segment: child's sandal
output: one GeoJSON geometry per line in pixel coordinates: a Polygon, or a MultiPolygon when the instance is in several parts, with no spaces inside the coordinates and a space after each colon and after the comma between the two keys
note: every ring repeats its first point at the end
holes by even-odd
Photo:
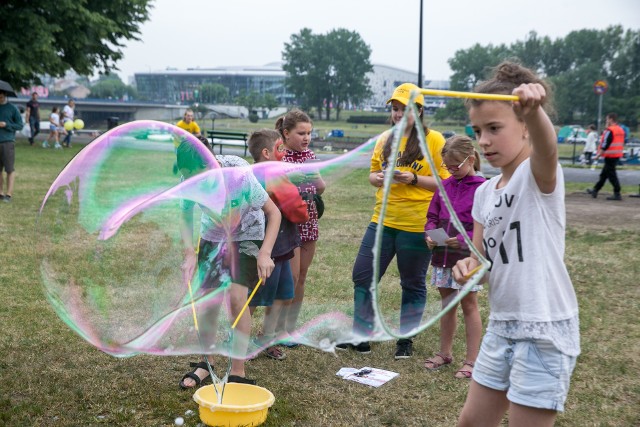
{"type": "Polygon", "coordinates": [[[452,363],[454,357],[444,355],[438,351],[435,356],[429,359],[425,359],[424,366],[427,370],[433,371],[438,370],[447,365],[452,363]],[[442,360],[442,362],[439,362],[434,359],[439,356],[442,360]],[[429,363],[432,366],[428,366],[429,363]]]}
{"type": "Polygon", "coordinates": [[[468,366],[472,368],[474,367],[474,363],[465,360],[461,369],[459,370],[454,374],[455,378],[462,379],[470,379],[472,376],[472,371],[465,369],[464,370],[465,366],[468,366]]]}

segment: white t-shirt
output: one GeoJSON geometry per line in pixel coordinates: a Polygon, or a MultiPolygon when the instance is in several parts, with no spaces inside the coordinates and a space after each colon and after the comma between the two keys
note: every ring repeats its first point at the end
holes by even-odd
{"type": "Polygon", "coordinates": [[[70,120],[73,121],[74,119],[74,109],[69,106],[70,105],[65,105],[63,109],[64,118],[64,122],[66,122],[70,120]]]}
{"type": "Polygon", "coordinates": [[[488,329],[499,335],[514,339],[548,339],[562,352],[572,356],[580,353],[577,299],[564,262],[565,230],[564,179],[561,167],[557,166],[556,190],[549,194],[544,194],[538,189],[528,158],[520,164],[506,186],[499,189],[495,188],[503,175],[498,175],[480,186],[476,192],[472,213],[474,220],[483,225],[483,244],[487,258],[492,262],[489,278],[490,324],[488,329]]]}
{"type": "MultiPolygon", "coordinates": [[[[207,176],[204,191],[211,192],[207,196],[206,206],[201,206],[203,210],[200,234],[203,239],[213,242],[263,240],[265,228],[265,218],[262,208],[269,197],[267,193],[255,177],[248,162],[238,156],[226,155],[219,155],[215,157],[223,168],[206,172],[207,176]]],[[[183,210],[193,209],[195,202],[183,199],[181,205],[183,210]]]]}
{"type": "Polygon", "coordinates": [[[587,138],[585,144],[584,152],[589,152],[593,153],[596,152],[598,135],[596,131],[592,131],[588,133],[587,138]]]}

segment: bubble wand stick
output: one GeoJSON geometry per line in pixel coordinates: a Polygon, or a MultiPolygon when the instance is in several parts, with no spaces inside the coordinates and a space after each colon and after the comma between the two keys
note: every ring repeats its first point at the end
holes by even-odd
{"type": "Polygon", "coordinates": [[[231,329],[235,329],[235,328],[241,317],[246,310],[252,299],[256,293],[259,287],[262,282],[262,278],[260,278],[246,302],[237,317],[233,323],[231,327],[231,329]]]}
{"type": "Polygon", "coordinates": [[[424,95],[437,96],[442,96],[460,98],[465,98],[478,99],[500,101],[518,101],[519,97],[514,95],[496,94],[469,92],[452,91],[444,90],[424,89],[420,89],[420,93],[424,95]]]}

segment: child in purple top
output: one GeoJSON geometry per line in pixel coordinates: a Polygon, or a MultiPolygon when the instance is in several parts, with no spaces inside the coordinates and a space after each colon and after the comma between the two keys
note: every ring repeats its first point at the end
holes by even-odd
{"type": "MultiPolygon", "coordinates": [[[[473,145],[471,139],[465,136],[454,136],[447,141],[442,151],[443,164],[453,176],[443,181],[443,186],[456,213],[470,238],[472,238],[473,228],[472,208],[475,191],[486,179],[476,174],[480,166],[480,158],[473,145]]],[[[427,215],[425,231],[443,228],[450,238],[445,241],[445,245],[440,246],[426,234],[425,237],[427,244],[432,251],[431,263],[433,267],[431,277],[431,283],[438,287],[442,300],[442,307],[446,306],[462,286],[453,279],[452,268],[458,260],[468,257],[470,252],[462,236],[452,223],[450,214],[438,189],[431,202],[427,215]]],[[[456,372],[455,378],[470,378],[479,349],[482,327],[477,301],[477,292],[483,287],[477,284],[461,301],[466,331],[467,353],[461,369],[456,372]]],[[[440,351],[425,361],[425,369],[436,370],[451,363],[453,359],[452,354],[453,338],[456,328],[457,306],[448,311],[441,319],[440,351]]]]}

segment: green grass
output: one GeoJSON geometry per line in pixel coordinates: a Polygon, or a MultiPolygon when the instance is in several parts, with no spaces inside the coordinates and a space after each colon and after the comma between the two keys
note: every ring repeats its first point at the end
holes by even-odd
{"type": "MultiPolygon", "coordinates": [[[[79,147],[64,151],[44,150],[17,143],[16,184],[13,203],[0,203],[0,234],[3,248],[0,275],[1,302],[0,307],[0,426],[172,426],[174,418],[197,408],[191,393],[179,390],[178,381],[194,357],[162,357],[143,355],[121,359],[102,353],[73,333],[54,313],[42,291],[37,252],[40,237],[34,232],[37,210],[49,185],[79,147]]],[[[247,372],[277,397],[265,426],[453,426],[466,397],[468,383],[452,378],[464,355],[461,315],[454,348],[455,363],[450,367],[434,373],[424,371],[422,361],[438,349],[438,326],[424,332],[416,338],[414,358],[404,361],[393,361],[394,342],[374,343],[371,356],[361,356],[352,352],[335,355],[304,347],[287,351],[287,359],[280,362],[261,357],[247,364],[247,372]],[[367,365],[400,372],[400,376],[377,390],[338,378],[335,374],[341,366],[361,367],[367,365]]],[[[557,419],[557,426],[628,426],[640,424],[640,386],[635,369],[640,361],[640,292],[637,285],[640,267],[638,227],[621,222],[618,229],[567,229],[566,261],[580,302],[583,353],[578,360],[564,414],[557,419]]],[[[307,283],[307,304],[350,306],[352,297],[351,268],[360,240],[369,221],[374,198],[364,170],[356,170],[331,185],[325,194],[326,212],[321,222],[321,237],[307,283]]],[[[385,278],[386,286],[397,287],[397,271],[392,267],[385,278]]],[[[486,325],[487,296],[485,291],[480,298],[481,312],[486,325]]],[[[185,426],[198,425],[197,415],[186,418],[185,426]]],[[[437,302],[437,294],[430,289],[429,298],[437,302]]]]}

